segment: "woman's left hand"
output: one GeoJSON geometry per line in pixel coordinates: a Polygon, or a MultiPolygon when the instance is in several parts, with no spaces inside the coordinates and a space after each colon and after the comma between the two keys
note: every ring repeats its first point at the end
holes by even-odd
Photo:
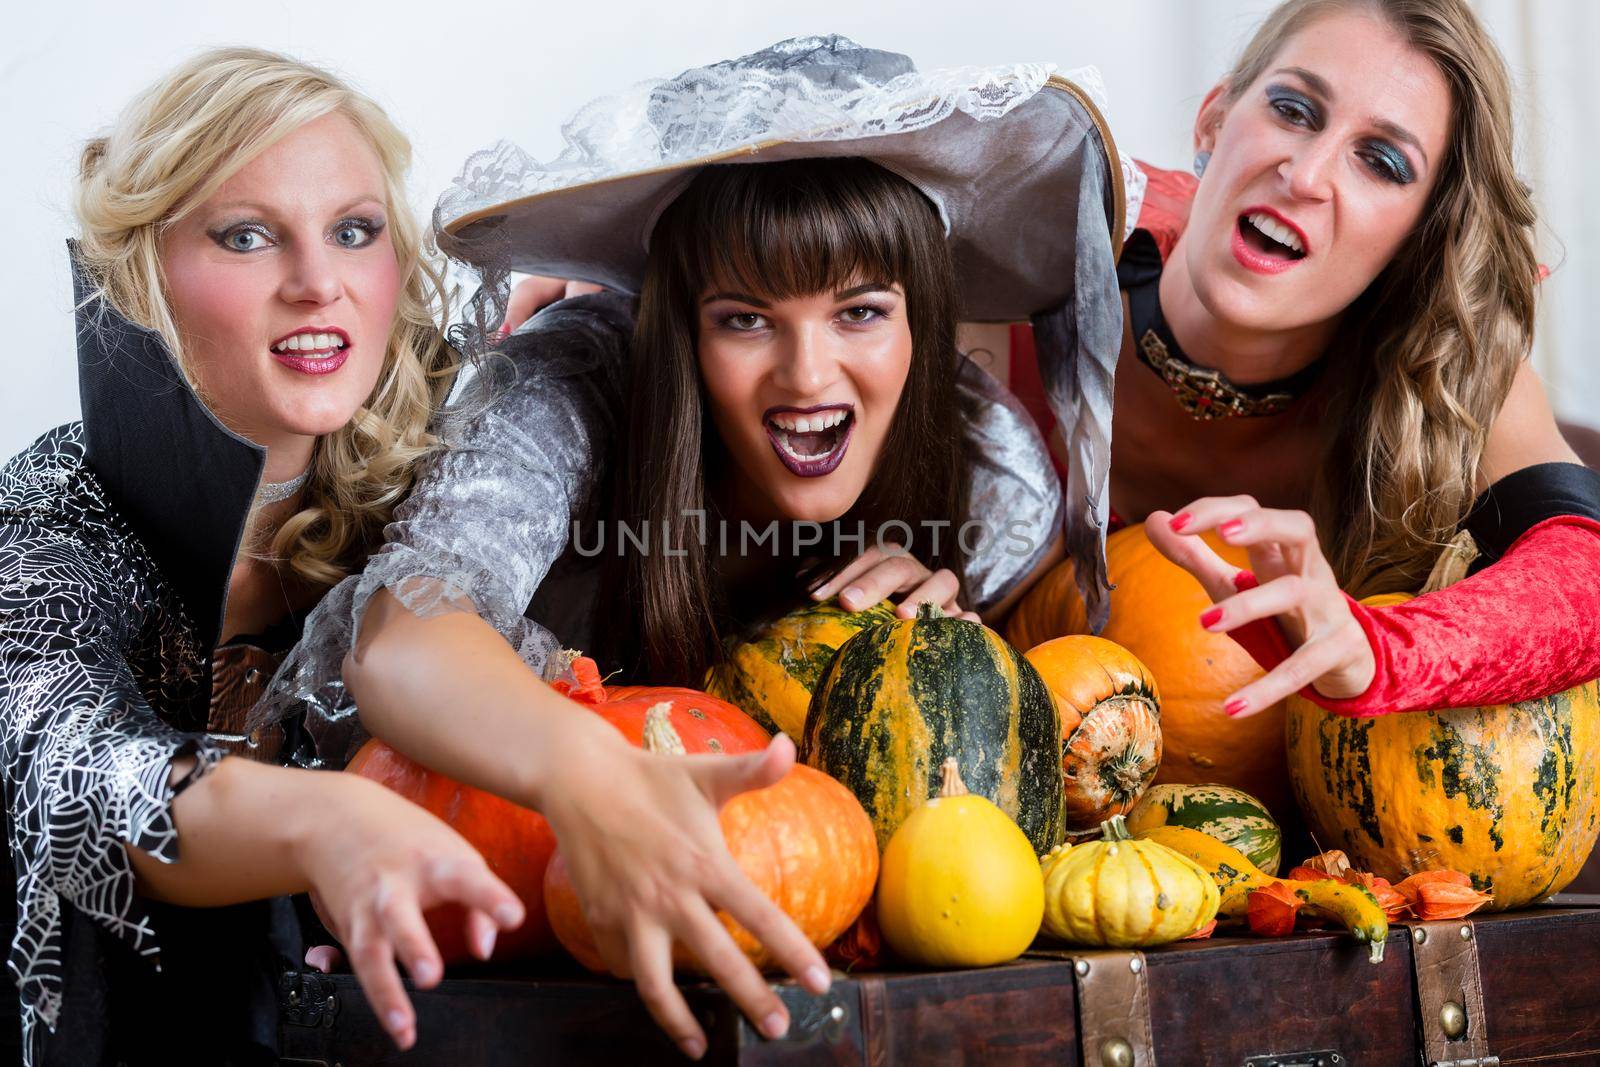
{"type": "Polygon", "coordinates": [[[503,321],[499,329],[499,336],[503,338],[515,331],[521,324],[545,307],[560,300],[582,295],[604,291],[602,287],[591,283],[534,275],[522,280],[512,289],[503,321]]]}
{"type": "Polygon", "coordinates": [[[909,619],[915,616],[918,605],[925,602],[935,604],[948,616],[981,623],[979,616],[962,608],[957,600],[960,591],[958,577],[948,569],[932,571],[907,552],[888,552],[875,544],[809,592],[813,599],[820,601],[837,594],[841,605],[851,611],[865,610],[894,593],[905,593],[896,610],[900,618],[909,619]]]}
{"type": "Polygon", "coordinates": [[[1330,699],[1352,698],[1366,691],[1375,676],[1376,660],[1364,631],[1355,618],[1320,545],[1313,520],[1306,512],[1263,508],[1250,496],[1200,498],[1175,515],[1153,511],[1144,523],[1148,538],[1163,555],[1195,576],[1216,605],[1200,616],[1201,626],[1222,634],[1258,620],[1275,619],[1294,652],[1266,674],[1231,695],[1224,707],[1229,715],[1248,717],[1309,686],[1330,699]],[[1225,543],[1247,548],[1252,569],[1246,572],[1224,561],[1198,534],[1214,529],[1225,543]]]}

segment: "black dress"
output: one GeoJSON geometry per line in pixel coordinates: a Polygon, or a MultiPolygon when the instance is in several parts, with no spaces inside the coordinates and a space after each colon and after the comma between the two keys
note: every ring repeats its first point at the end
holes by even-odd
{"type": "Polygon", "coordinates": [[[218,909],[171,908],[138,898],[125,843],[172,861],[182,845],[171,815],[172,798],[230,753],[278,761],[300,740],[292,720],[252,737],[231,732],[294,637],[293,625],[262,642],[217,647],[231,568],[264,466],[265,451],[224,429],[187,387],[160,337],[129,322],[105,304],[82,271],[75,271],[82,421],[50,431],[0,469],[0,776],[8,846],[0,875],[15,887],[15,911],[0,910],[17,998],[0,1015],[0,1046],[23,1063],[274,1063],[278,977],[302,955],[296,909],[286,898],[218,909]],[[168,783],[171,761],[193,755],[196,769],[175,788],[168,783]]]}

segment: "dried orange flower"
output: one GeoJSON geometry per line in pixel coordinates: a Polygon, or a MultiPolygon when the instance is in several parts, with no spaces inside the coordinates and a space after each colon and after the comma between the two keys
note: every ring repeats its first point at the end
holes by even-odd
{"type": "Polygon", "coordinates": [[[1297,913],[1305,903],[1292,888],[1281,882],[1275,882],[1265,887],[1251,892],[1247,900],[1247,919],[1250,930],[1254,933],[1263,936],[1284,936],[1293,932],[1297,913]]]}
{"type": "Polygon", "coordinates": [[[1481,908],[1493,900],[1493,894],[1475,890],[1470,887],[1443,881],[1424,882],[1417,889],[1417,900],[1412,907],[1419,920],[1428,921],[1462,918],[1481,908]]]}

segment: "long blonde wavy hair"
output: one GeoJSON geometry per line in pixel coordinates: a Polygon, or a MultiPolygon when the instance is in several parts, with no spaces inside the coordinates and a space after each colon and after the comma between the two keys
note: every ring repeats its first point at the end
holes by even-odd
{"type": "Polygon", "coordinates": [[[205,51],[181,65],[133,100],[108,135],[90,140],[83,150],[74,207],[80,227],[79,257],[112,308],[163,337],[192,387],[194,383],[166,293],[160,250],[163,231],[271,145],[313,120],[338,112],[362,132],[382,164],[390,232],[403,281],[379,379],[367,401],[343,428],[317,439],[303,507],[278,528],[265,551],[269,559],[314,586],[331,586],[360,564],[411,487],[418,462],[437,446],[427,424],[453,383],[457,362],[442,333],[448,304],[445,284],[404,197],[404,178],[412,159],[409,141],[375,103],[326,71],[275,53],[245,47],[205,51]]]}
{"type": "Polygon", "coordinates": [[[1380,17],[1437,66],[1452,90],[1452,125],[1440,174],[1422,218],[1395,258],[1345,314],[1334,355],[1347,382],[1328,414],[1323,463],[1315,483],[1313,510],[1328,556],[1344,587],[1356,594],[1415,589],[1470,507],[1487,434],[1532,343],[1538,266],[1533,241],[1535,207],[1514,169],[1511,82],[1503,59],[1466,0],[1289,0],[1270,13],[1227,76],[1225,100],[1230,105],[1264,72],[1289,38],[1333,12],[1359,10],[1380,17]]]}

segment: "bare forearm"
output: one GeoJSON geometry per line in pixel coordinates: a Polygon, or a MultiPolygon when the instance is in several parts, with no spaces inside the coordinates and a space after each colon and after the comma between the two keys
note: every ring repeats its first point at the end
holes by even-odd
{"type": "MultiPolygon", "coordinates": [[[[317,815],[337,800],[338,775],[258,764],[242,758],[226,758],[212,771],[183,791],[173,803],[173,818],[179,834],[179,862],[164,863],[142,850],[127,845],[141,894],[185,906],[219,906],[307,890],[308,883],[298,851],[306,833],[313,831],[317,815]]],[[[182,778],[193,761],[187,757],[174,762],[173,779],[182,778]]]]}
{"type": "Polygon", "coordinates": [[[622,743],[605,722],[584,714],[542,682],[489,624],[470,611],[457,611],[423,619],[406,610],[387,590],[373,596],[356,648],[345,664],[345,681],[357,702],[366,730],[438,772],[528,806],[539,807],[542,784],[573,742],[622,743]]]}

